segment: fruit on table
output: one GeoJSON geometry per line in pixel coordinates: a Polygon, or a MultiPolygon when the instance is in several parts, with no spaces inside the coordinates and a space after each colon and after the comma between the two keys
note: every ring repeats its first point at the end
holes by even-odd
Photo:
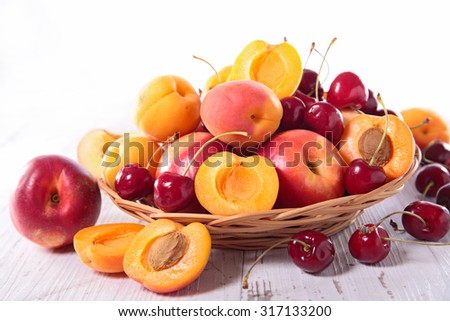
{"type": "Polygon", "coordinates": [[[74,235],[81,229],[95,224],[99,216],[101,207],[101,194],[96,181],[89,172],[76,161],[61,155],[44,155],[33,158],[26,166],[12,195],[10,202],[10,211],[12,220],[19,233],[33,242],[47,248],[58,248],[72,243],[74,235]]]}
{"type": "Polygon", "coordinates": [[[434,163],[425,165],[418,169],[415,180],[415,186],[418,191],[427,197],[436,196],[438,190],[444,185],[450,182],[450,175],[448,169],[442,165],[438,163],[434,163]]]}
{"type": "MultiPolygon", "coordinates": [[[[387,182],[401,176],[406,173],[414,161],[415,145],[413,136],[408,126],[396,116],[390,115],[389,114],[385,141],[377,154],[373,165],[382,167],[387,177],[387,182]]],[[[346,163],[349,164],[355,159],[362,159],[368,162],[370,161],[380,142],[386,129],[386,116],[377,116],[361,114],[350,121],[345,128],[341,138],[342,145],[339,151],[346,163]]]]}
{"type": "Polygon", "coordinates": [[[141,90],[137,104],[134,120],[138,128],[153,140],[161,142],[166,140],[177,132],[181,136],[194,131],[197,127],[200,121],[200,98],[197,92],[187,80],[175,75],[163,75],[153,79],[141,90]]]}
{"type": "Polygon", "coordinates": [[[239,130],[247,132],[251,138],[237,135],[228,135],[221,138],[224,143],[237,147],[244,147],[256,146],[270,137],[279,127],[283,112],[283,109],[280,101],[271,89],[259,82],[251,80],[237,80],[226,82],[218,85],[208,92],[202,103],[200,112],[202,121],[210,133],[214,136],[227,132],[239,130]]]}
{"type": "MultiPolygon", "coordinates": [[[[207,132],[193,132],[179,138],[167,146],[160,160],[160,163],[156,172],[156,177],[165,172],[177,173],[183,175],[185,170],[199,149],[208,141],[213,138],[213,135],[207,132]]],[[[193,162],[186,174],[187,177],[194,179],[200,165],[210,156],[218,152],[226,150],[226,145],[218,139],[217,141],[212,142],[206,146],[193,162]]]]}
{"type": "Polygon", "coordinates": [[[203,271],[208,261],[211,249],[211,238],[208,230],[203,224],[195,222],[185,226],[167,219],[159,219],[150,223],[137,234],[125,252],[123,264],[125,273],[134,280],[140,283],[148,289],[157,293],[167,293],[179,290],[185,287],[194,281],[203,271]]]}
{"type": "Polygon", "coordinates": [[[257,154],[264,156],[272,161],[275,166],[279,181],[279,191],[277,201],[275,207],[279,208],[290,207],[300,207],[342,196],[344,195],[344,176],[345,170],[344,163],[338,151],[333,144],[321,135],[309,130],[301,129],[295,129],[276,134],[271,140],[264,144],[257,150],[257,154]]]}
{"type": "Polygon", "coordinates": [[[368,91],[361,80],[357,75],[352,72],[346,71],[348,72],[343,72],[336,76],[336,77],[332,82],[327,93],[327,102],[335,106],[336,108],[341,109],[349,107],[359,109],[364,106],[367,102],[368,96],[368,91]]]}
{"type": "Polygon", "coordinates": [[[291,239],[288,244],[288,254],[296,265],[306,272],[311,273],[317,273],[323,270],[333,262],[335,255],[335,249],[331,240],[324,234],[318,231],[312,230],[306,230],[297,233],[291,237],[291,239]]]}
{"type": "Polygon", "coordinates": [[[146,197],[152,193],[153,191],[154,178],[147,168],[143,167],[136,163],[127,164],[119,170],[116,176],[114,185],[115,189],[120,197],[127,200],[139,200],[146,197]]]}
{"type": "Polygon", "coordinates": [[[424,220],[426,224],[424,224],[417,218],[411,215],[402,214],[402,223],[405,230],[414,237],[421,240],[436,242],[443,238],[448,232],[450,228],[450,214],[447,208],[438,204],[426,201],[414,201],[405,207],[404,211],[413,213],[419,215],[424,220]]]}
{"type": "Polygon", "coordinates": [[[428,145],[422,150],[423,154],[423,161],[426,163],[439,163],[445,165],[450,165],[449,160],[450,162],[450,144],[442,141],[437,140],[432,142],[428,145]]]}
{"type": "Polygon", "coordinates": [[[110,143],[116,140],[122,136],[111,132],[105,129],[100,128],[96,128],[91,130],[84,135],[79,142],[77,148],[77,156],[78,162],[82,165],[93,175],[96,180],[102,177],[102,167],[101,165],[104,154],[110,143]]]}
{"type": "Polygon", "coordinates": [[[448,143],[450,143],[450,135],[448,126],[444,120],[439,114],[432,110],[424,108],[410,108],[402,111],[401,114],[405,122],[409,127],[418,127],[411,129],[416,143],[422,150],[433,141],[438,140],[448,143]],[[430,121],[426,124],[420,126],[416,126],[422,123],[427,117],[430,121]]]}
{"type": "Polygon", "coordinates": [[[373,224],[365,224],[352,233],[348,243],[350,254],[361,263],[370,264],[374,264],[379,262],[386,258],[390,251],[391,241],[387,239],[389,236],[386,230],[382,226],[373,224]]]}
{"type": "Polygon", "coordinates": [[[272,163],[267,159],[261,156],[256,155],[247,157],[241,157],[233,153],[225,151],[211,156],[201,165],[194,180],[195,186],[195,193],[201,205],[212,214],[221,215],[230,215],[268,210],[272,209],[277,197],[279,184],[276,171],[272,163]]]}
{"type": "Polygon", "coordinates": [[[329,103],[327,102],[317,102],[308,107],[305,113],[304,118],[304,128],[315,132],[325,137],[329,140],[335,145],[339,142],[343,132],[344,132],[344,120],[341,111],[329,103]]]}
{"type": "Polygon", "coordinates": [[[450,183],[447,183],[439,189],[436,195],[436,203],[445,207],[450,210],[450,183]]]}
{"type": "Polygon", "coordinates": [[[268,87],[273,90],[276,95],[279,99],[292,95],[296,90],[302,77],[302,63],[299,55],[296,49],[290,44],[285,41],[279,44],[269,44],[262,40],[255,40],[247,45],[239,54],[233,64],[229,79],[232,80],[254,80],[264,84],[268,87]]]}
{"type": "Polygon", "coordinates": [[[139,134],[130,134],[126,133],[126,134],[112,143],[110,145],[104,155],[102,162],[103,171],[102,176],[109,187],[115,190],[115,181],[118,173],[126,164],[137,164],[142,167],[147,168],[154,178],[155,176],[158,162],[161,155],[161,150],[158,144],[147,137],[139,134]]]}
{"type": "Polygon", "coordinates": [[[144,225],[133,223],[111,223],[109,224],[103,224],[92,226],[82,229],[75,234],[73,241],[74,248],[80,259],[87,266],[99,272],[114,273],[123,272],[123,260],[125,252],[132,240],[139,231],[144,228],[144,225]]]}

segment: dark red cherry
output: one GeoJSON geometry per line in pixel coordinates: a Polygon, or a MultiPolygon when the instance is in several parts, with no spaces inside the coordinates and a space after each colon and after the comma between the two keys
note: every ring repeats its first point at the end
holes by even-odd
{"type": "Polygon", "coordinates": [[[306,109],[304,102],[297,97],[293,96],[288,96],[280,100],[283,108],[283,114],[282,118],[280,122],[279,130],[284,131],[292,129],[298,129],[303,127],[304,114],[306,109]]]}
{"type": "Polygon", "coordinates": [[[438,204],[426,201],[415,201],[406,206],[405,211],[413,213],[420,216],[425,221],[425,225],[417,218],[411,215],[403,214],[402,217],[402,223],[404,228],[409,234],[418,239],[422,240],[435,242],[438,241],[446,235],[450,228],[450,217],[449,210],[445,207],[438,204]]]}
{"type": "Polygon", "coordinates": [[[176,173],[168,172],[163,172],[156,178],[154,185],[154,204],[160,209],[166,212],[176,212],[188,206],[196,199],[194,186],[194,182],[191,178],[176,173]]]}
{"type": "Polygon", "coordinates": [[[378,103],[377,99],[372,90],[369,89],[368,92],[368,98],[366,104],[360,109],[363,113],[368,114],[375,115],[378,109],[378,103]]]}
{"type": "Polygon", "coordinates": [[[387,180],[387,177],[382,167],[369,165],[365,160],[361,159],[354,159],[349,165],[345,173],[344,178],[344,182],[346,190],[349,194],[364,194],[369,192],[385,184],[387,180]]]}
{"type": "Polygon", "coordinates": [[[367,102],[368,96],[368,92],[366,88],[361,80],[357,75],[352,72],[347,71],[349,72],[345,72],[338,74],[331,84],[327,94],[327,101],[339,109],[350,107],[357,109],[362,108],[367,102]]]}
{"type": "Polygon", "coordinates": [[[432,163],[423,166],[418,169],[417,174],[415,180],[415,186],[418,191],[428,197],[436,196],[438,190],[444,185],[450,182],[450,176],[449,172],[446,167],[441,164],[436,163],[432,163]]]}
{"type": "Polygon", "coordinates": [[[344,130],[344,120],[341,111],[329,103],[327,102],[318,102],[311,105],[306,111],[304,117],[304,128],[308,129],[317,133],[325,137],[329,140],[334,144],[337,144],[340,140],[341,137],[344,130]]]}
{"type": "Polygon", "coordinates": [[[311,97],[305,94],[298,89],[297,89],[293,95],[294,96],[298,98],[305,104],[306,108],[307,108],[313,104],[317,102],[317,100],[313,97],[311,97]]]}
{"type": "Polygon", "coordinates": [[[423,158],[425,163],[434,163],[432,162],[443,164],[445,165],[450,159],[450,144],[447,143],[442,141],[435,141],[423,149],[423,158]]]}
{"type": "Polygon", "coordinates": [[[140,164],[133,163],[132,164],[128,164],[121,168],[117,174],[115,180],[115,189],[120,197],[127,200],[138,200],[146,197],[153,192],[154,178],[146,168],[139,165],[140,164]]]}
{"type": "Polygon", "coordinates": [[[294,235],[288,244],[288,254],[296,265],[306,272],[311,273],[316,273],[323,270],[333,262],[335,254],[335,249],[333,243],[327,236],[320,232],[312,230],[305,230],[294,235]]]}
{"type": "Polygon", "coordinates": [[[439,189],[436,195],[436,203],[445,207],[450,210],[450,183],[446,184],[439,189]]]}
{"type": "Polygon", "coordinates": [[[391,241],[386,239],[390,236],[383,227],[372,224],[365,224],[357,229],[351,236],[348,243],[350,254],[361,263],[370,264],[374,264],[380,262],[389,254],[391,241]]]}
{"type": "Polygon", "coordinates": [[[395,111],[391,109],[387,109],[386,108],[386,112],[381,108],[378,108],[373,114],[373,115],[378,116],[385,116],[385,115],[387,111],[388,114],[391,115],[393,115],[403,120],[403,118],[400,114],[395,111]]]}
{"type": "MultiPolygon", "coordinates": [[[[318,74],[314,70],[308,69],[303,69],[303,72],[300,84],[299,83],[298,90],[299,90],[308,96],[316,98],[316,85],[318,74]]],[[[318,87],[318,100],[322,100],[324,91],[319,80],[318,87]]]]}

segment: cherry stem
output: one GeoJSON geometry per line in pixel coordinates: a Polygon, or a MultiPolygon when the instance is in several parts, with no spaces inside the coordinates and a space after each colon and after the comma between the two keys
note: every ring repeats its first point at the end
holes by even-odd
{"type": "Polygon", "coordinates": [[[412,129],[410,130],[415,129],[421,127],[427,124],[431,121],[431,118],[430,117],[426,117],[421,123],[414,125],[408,128],[412,129]]]}
{"type": "Polygon", "coordinates": [[[430,181],[426,186],[423,193],[422,194],[422,200],[424,200],[426,198],[429,191],[435,184],[433,181],[430,181]]]}
{"type": "Polygon", "coordinates": [[[397,238],[393,238],[387,237],[389,238],[380,238],[383,240],[391,241],[395,241],[399,242],[415,244],[431,246],[446,246],[450,245],[450,242],[437,243],[421,241],[409,240],[401,239],[397,238]]]}
{"type": "Polygon", "coordinates": [[[384,131],[379,143],[369,163],[370,166],[373,166],[373,164],[375,161],[376,157],[381,149],[384,142],[386,138],[388,129],[389,113],[388,115],[387,109],[382,99],[380,94],[378,92],[377,97],[377,99],[380,104],[382,105],[385,115],[386,119],[386,123],[384,131]]]}
{"type": "Polygon", "coordinates": [[[309,60],[311,55],[315,48],[315,42],[312,42],[308,56],[305,62],[304,67],[305,68],[308,63],[309,60]]]}
{"type": "Polygon", "coordinates": [[[252,270],[256,265],[268,252],[277,247],[287,242],[292,241],[297,242],[303,245],[306,252],[310,250],[311,246],[308,244],[300,240],[290,237],[291,238],[286,238],[279,241],[275,243],[261,253],[257,258],[252,264],[246,273],[243,278],[242,287],[244,289],[248,289],[248,279],[250,274],[252,270]]]}
{"type": "MultiPolygon", "coordinates": [[[[148,170],[149,170],[150,166],[153,165],[154,160],[155,156],[156,155],[165,147],[169,144],[172,143],[179,138],[179,133],[177,132],[174,134],[165,141],[159,145],[157,149],[154,151],[145,168],[148,170]]],[[[157,167],[156,165],[153,167],[157,167]]]]}
{"type": "Polygon", "coordinates": [[[200,60],[204,62],[210,66],[213,70],[217,78],[219,85],[222,81],[220,75],[217,70],[213,67],[213,65],[206,60],[202,58],[195,55],[193,55],[193,58],[200,60]]]}
{"type": "Polygon", "coordinates": [[[406,211],[396,211],[387,215],[380,220],[376,225],[377,226],[381,225],[386,219],[395,215],[402,214],[413,216],[420,220],[425,227],[427,225],[425,220],[420,216],[419,215],[412,212],[406,211]]]}
{"type": "Polygon", "coordinates": [[[323,57],[318,73],[316,80],[315,89],[315,94],[316,100],[319,100],[319,75],[320,75],[324,64],[326,60],[326,57],[331,47],[337,39],[335,36],[331,41],[323,57]]]}
{"type": "Polygon", "coordinates": [[[185,169],[182,175],[182,176],[186,176],[186,175],[198,156],[202,153],[205,148],[211,143],[219,139],[224,136],[231,135],[238,135],[248,137],[250,138],[250,136],[247,132],[243,131],[229,131],[231,132],[227,132],[219,134],[213,137],[204,143],[194,155],[192,159],[190,161],[188,165],[185,169]]]}

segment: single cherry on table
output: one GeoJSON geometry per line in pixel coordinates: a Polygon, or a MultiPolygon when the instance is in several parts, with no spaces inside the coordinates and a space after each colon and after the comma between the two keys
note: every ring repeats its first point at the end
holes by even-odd
{"type": "Polygon", "coordinates": [[[436,196],[438,190],[444,185],[450,182],[450,176],[449,172],[446,167],[441,164],[437,163],[432,163],[423,166],[418,170],[416,175],[415,182],[415,186],[418,191],[427,197],[432,197],[436,196]]]}
{"type": "Polygon", "coordinates": [[[390,251],[391,243],[389,239],[389,235],[385,229],[382,226],[373,224],[365,224],[354,231],[349,240],[348,243],[350,254],[361,263],[370,264],[376,264],[386,258],[390,251]]]}

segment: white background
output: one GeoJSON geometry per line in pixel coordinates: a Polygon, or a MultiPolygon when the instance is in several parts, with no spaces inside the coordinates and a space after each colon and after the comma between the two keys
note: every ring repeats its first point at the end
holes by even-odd
{"type": "MultiPolygon", "coordinates": [[[[0,0],[0,133],[3,137],[0,158],[0,194],[8,193],[19,170],[32,157],[57,151],[75,158],[78,139],[91,128],[102,127],[116,132],[136,130],[131,119],[138,92],[150,79],[163,74],[174,74],[184,77],[196,88],[201,88],[213,71],[205,64],[192,58],[193,54],[205,58],[218,68],[231,64],[238,53],[249,42],[259,38],[273,44],[282,42],[284,37],[295,46],[305,62],[312,41],[323,54],[332,37],[338,37],[328,56],[329,69],[324,84],[325,90],[336,74],[349,69],[358,74],[370,89],[381,93],[388,107],[398,111],[416,106],[434,109],[449,121],[448,75],[450,75],[449,22],[445,1],[283,1],[246,1],[242,0],[210,1],[46,1],[0,0]]],[[[320,62],[318,55],[313,55],[307,67],[317,70],[320,62]]],[[[2,203],[2,215],[8,212],[2,203]]]]}

